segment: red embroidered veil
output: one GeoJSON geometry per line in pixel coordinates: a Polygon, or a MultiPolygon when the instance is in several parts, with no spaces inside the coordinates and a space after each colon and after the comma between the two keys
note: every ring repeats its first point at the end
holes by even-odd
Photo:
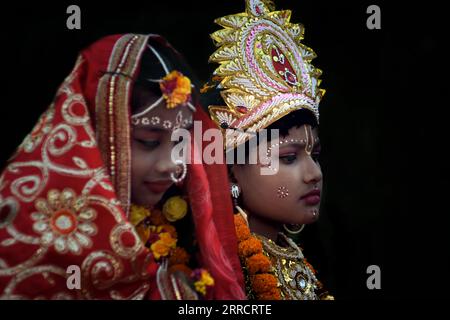
{"type": "MultiPolygon", "coordinates": [[[[150,37],[161,37],[126,34],[105,37],[81,52],[73,70],[60,87],[53,102],[7,164],[0,177],[0,299],[125,299],[160,298],[155,278],[158,267],[151,254],[143,245],[127,218],[130,201],[130,99],[133,81],[138,73],[141,55],[150,37]],[[81,290],[69,289],[67,285],[67,268],[72,265],[79,267],[81,272],[81,290]]],[[[213,298],[218,299],[245,299],[242,275],[237,253],[237,244],[232,217],[232,205],[228,195],[228,185],[225,165],[208,165],[197,164],[188,166],[187,187],[202,262],[215,279],[213,298]]],[[[207,115],[198,106],[193,119],[202,121],[203,130],[215,127],[207,115]]]]}

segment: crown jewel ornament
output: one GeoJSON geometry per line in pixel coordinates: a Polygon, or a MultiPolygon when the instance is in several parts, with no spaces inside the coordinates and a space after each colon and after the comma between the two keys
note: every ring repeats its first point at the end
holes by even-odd
{"type": "Polygon", "coordinates": [[[273,11],[273,6],[270,1],[254,0],[246,0],[246,12],[225,16],[214,21],[224,28],[210,35],[218,48],[208,59],[221,65],[214,71],[213,80],[218,82],[217,88],[223,89],[220,94],[227,106],[208,106],[212,118],[224,133],[226,149],[233,148],[249,139],[255,133],[293,111],[301,109],[309,109],[319,122],[319,103],[326,90],[319,89],[321,71],[310,63],[316,56],[313,50],[301,43],[304,32],[303,25],[290,23],[291,10],[273,11]],[[232,133],[235,139],[229,138],[232,133]]]}

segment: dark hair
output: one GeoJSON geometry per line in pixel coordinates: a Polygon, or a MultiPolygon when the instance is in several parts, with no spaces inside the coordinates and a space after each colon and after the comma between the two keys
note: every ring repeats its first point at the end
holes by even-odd
{"type": "MultiPolygon", "coordinates": [[[[150,48],[146,47],[141,57],[139,73],[134,84],[131,105],[131,109],[132,113],[138,109],[143,103],[142,99],[153,95],[156,99],[161,96],[161,93],[159,83],[149,81],[146,79],[161,79],[166,75],[164,69],[159,60],[150,48]]],[[[150,37],[148,44],[152,46],[158,53],[162,60],[163,60],[169,71],[177,70],[190,79],[194,87],[192,91],[192,101],[194,105],[197,105],[199,97],[199,82],[196,76],[186,61],[184,57],[162,38],[158,37],[150,37]]]]}
{"type": "MultiPolygon", "coordinates": [[[[279,129],[279,137],[283,137],[287,136],[290,129],[294,128],[298,128],[303,125],[307,124],[314,128],[318,126],[318,124],[314,114],[310,110],[306,109],[301,109],[292,112],[278,120],[273,123],[267,127],[267,141],[271,141],[272,137],[271,133],[271,129],[279,129]]],[[[249,156],[250,141],[246,141],[243,147],[245,150],[245,159],[247,160],[249,156]]],[[[234,163],[238,163],[238,158],[237,160],[238,153],[234,151],[234,163]]],[[[259,135],[257,135],[251,139],[256,139],[256,144],[259,145],[259,135]]]]}
{"type": "MultiPolygon", "coordinates": [[[[267,130],[274,129],[278,129],[280,137],[284,137],[288,135],[288,131],[292,128],[296,127],[297,128],[303,125],[307,124],[314,128],[318,126],[316,118],[312,111],[305,109],[301,109],[292,112],[273,123],[266,128],[267,130]]],[[[269,132],[268,138],[270,142],[270,133],[269,132]]]]}

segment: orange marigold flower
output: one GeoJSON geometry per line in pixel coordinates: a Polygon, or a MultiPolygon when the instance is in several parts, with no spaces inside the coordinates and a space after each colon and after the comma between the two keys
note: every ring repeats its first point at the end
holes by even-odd
{"type": "Polygon", "coordinates": [[[236,227],[241,226],[247,226],[247,224],[244,219],[241,215],[242,214],[234,214],[234,223],[236,227]]]}
{"type": "Polygon", "coordinates": [[[249,228],[245,225],[236,225],[236,234],[239,242],[246,240],[250,237],[251,234],[249,228]]]}
{"type": "Polygon", "coordinates": [[[177,239],[172,237],[170,233],[166,232],[162,232],[160,235],[160,241],[166,245],[167,246],[171,248],[175,248],[177,240],[177,239]]]}
{"type": "Polygon", "coordinates": [[[247,240],[250,236],[250,230],[246,222],[243,217],[239,214],[235,214],[234,217],[234,221],[235,225],[236,233],[238,240],[239,241],[247,240]]]}
{"type": "Polygon", "coordinates": [[[184,264],[176,264],[169,267],[169,271],[170,273],[174,273],[178,271],[182,272],[187,276],[189,277],[192,272],[192,269],[191,269],[187,266],[184,264]]]}
{"type": "Polygon", "coordinates": [[[182,105],[187,103],[189,101],[190,93],[182,92],[172,92],[171,94],[166,96],[167,106],[169,109],[177,107],[178,105],[182,105]]]}
{"type": "Polygon", "coordinates": [[[177,71],[173,71],[163,78],[160,84],[160,88],[166,101],[167,107],[169,109],[174,108],[179,105],[185,104],[189,101],[191,94],[191,82],[189,78],[177,71]]]}
{"type": "Polygon", "coordinates": [[[168,222],[160,210],[154,209],[156,210],[153,210],[151,215],[150,218],[150,223],[153,225],[157,226],[161,225],[169,223],[168,222]]]}
{"type": "Polygon", "coordinates": [[[150,248],[156,260],[163,256],[167,256],[170,251],[170,247],[166,246],[165,244],[160,241],[157,241],[151,245],[150,248]]]}
{"type": "Polygon", "coordinates": [[[169,259],[169,265],[186,264],[189,262],[190,257],[188,253],[187,253],[185,249],[178,247],[171,252],[169,259]]]}
{"type": "Polygon", "coordinates": [[[249,274],[263,273],[267,273],[270,272],[271,268],[271,264],[270,260],[263,254],[260,253],[253,255],[246,260],[246,264],[249,274]]]}
{"type": "Polygon", "coordinates": [[[265,273],[267,274],[259,274],[252,276],[252,289],[253,289],[255,293],[259,294],[265,292],[267,292],[277,287],[277,280],[274,275],[265,273]]]}
{"type": "Polygon", "coordinates": [[[177,232],[175,227],[171,225],[167,224],[165,224],[161,226],[161,230],[162,232],[166,232],[170,234],[172,238],[177,238],[177,232]]]}
{"type": "Polygon", "coordinates": [[[152,251],[155,258],[156,259],[158,259],[163,256],[167,256],[169,253],[171,249],[175,248],[177,239],[172,238],[170,234],[166,232],[164,232],[159,235],[159,240],[153,243],[150,247],[152,251]]]}
{"type": "Polygon", "coordinates": [[[257,295],[257,299],[260,300],[281,300],[281,294],[279,289],[278,288],[274,288],[266,292],[263,292],[257,295]]]}
{"type": "Polygon", "coordinates": [[[240,257],[248,257],[255,254],[263,252],[262,251],[262,245],[260,241],[254,237],[250,237],[250,238],[239,243],[238,248],[240,257]]]}

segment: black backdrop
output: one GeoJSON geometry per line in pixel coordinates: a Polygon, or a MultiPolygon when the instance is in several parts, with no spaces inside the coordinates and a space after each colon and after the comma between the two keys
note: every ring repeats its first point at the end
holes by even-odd
{"type": "MultiPolygon", "coordinates": [[[[306,29],[304,43],[314,49],[318,56],[314,64],[324,71],[322,87],[328,89],[321,106],[322,167],[325,179],[325,195],[320,223],[305,229],[302,239],[306,255],[319,270],[322,280],[338,298],[365,298],[440,297],[446,293],[446,273],[449,269],[446,248],[445,199],[448,183],[446,172],[446,132],[445,103],[441,101],[446,92],[438,78],[443,72],[443,60],[439,60],[444,40],[437,34],[444,29],[445,13],[438,5],[431,2],[424,4],[398,3],[395,8],[380,1],[341,1],[277,0],[277,8],[293,9],[292,22],[302,22],[306,29]],[[366,286],[366,268],[372,264],[380,266],[382,274],[382,290],[368,290],[366,286]],[[377,3],[381,8],[382,30],[369,30],[366,26],[366,7],[377,3]]],[[[186,57],[201,79],[206,81],[214,66],[206,63],[214,48],[208,34],[220,28],[212,23],[214,18],[243,11],[245,1],[143,1],[129,0],[120,2],[104,1],[93,3],[87,1],[36,3],[10,3],[4,13],[8,21],[3,20],[2,104],[0,108],[1,136],[0,167],[29,131],[50,102],[58,86],[70,71],[80,50],[104,35],[119,33],[158,33],[163,35],[186,57]],[[77,3],[81,9],[81,30],[67,30],[66,25],[66,7],[77,3]]]]}

